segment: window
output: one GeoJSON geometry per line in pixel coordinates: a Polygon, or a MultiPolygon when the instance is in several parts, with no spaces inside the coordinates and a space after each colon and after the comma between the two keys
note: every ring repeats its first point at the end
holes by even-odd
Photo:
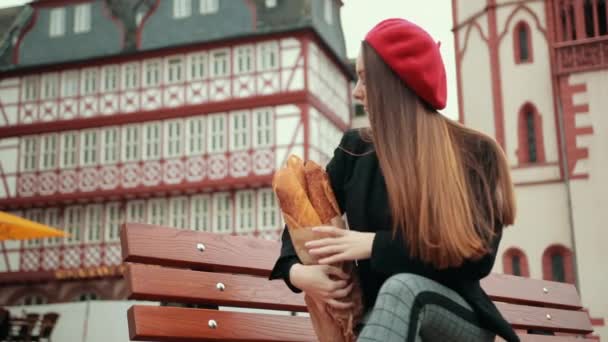
{"type": "Polygon", "coordinates": [[[102,133],[102,142],[101,159],[102,163],[106,164],[110,164],[117,163],[119,159],[119,128],[115,127],[111,127],[103,130],[102,133]]]}
{"type": "Polygon", "coordinates": [[[213,232],[218,233],[232,233],[232,206],[230,193],[214,193],[213,196],[213,211],[214,215],[213,232]]]}
{"type": "Polygon", "coordinates": [[[43,170],[48,170],[53,169],[57,167],[57,156],[58,148],[57,143],[58,137],[54,133],[50,135],[46,135],[42,137],[42,147],[41,145],[42,155],[40,168],[43,170]]]}
{"type": "Polygon", "coordinates": [[[173,0],[173,17],[176,18],[182,18],[189,17],[191,14],[192,8],[191,10],[192,3],[191,5],[191,0],[173,0]]]}
{"type": "Polygon", "coordinates": [[[35,77],[25,77],[24,80],[23,92],[24,94],[23,100],[26,101],[33,101],[37,100],[38,95],[38,79],[35,77]]]}
{"type": "Polygon", "coordinates": [[[119,236],[120,224],[122,223],[122,219],[120,209],[120,203],[109,203],[106,205],[105,218],[106,226],[105,233],[105,241],[109,242],[114,241],[119,241],[119,236]]]}
{"type": "Polygon", "coordinates": [[[183,135],[182,128],[182,120],[175,120],[166,122],[166,136],[165,149],[164,153],[167,158],[173,157],[177,157],[182,155],[182,139],[183,135]]]}
{"type": "Polygon", "coordinates": [[[200,80],[206,78],[207,62],[207,55],[204,53],[199,53],[190,56],[190,80],[200,80]]]}
{"type": "Polygon", "coordinates": [[[153,199],[148,202],[148,223],[155,225],[166,225],[166,219],[167,215],[166,210],[167,204],[165,199],[153,199]]]}
{"type": "Polygon", "coordinates": [[[200,0],[200,13],[203,14],[208,14],[215,13],[218,11],[219,7],[219,0],[200,0]]]}
{"type": "MultiPolygon", "coordinates": [[[[26,210],[25,218],[34,222],[41,223],[42,223],[44,218],[43,215],[44,214],[42,209],[31,209],[27,211],[26,210]]],[[[25,240],[25,245],[28,247],[32,247],[32,248],[41,246],[42,242],[42,239],[27,239],[29,240],[25,240]]]]}
{"type": "Polygon", "coordinates": [[[520,276],[522,275],[521,264],[521,259],[519,255],[512,255],[510,262],[511,260],[512,273],[513,275],[520,276]]]}
{"type": "Polygon", "coordinates": [[[224,152],[226,148],[225,143],[226,138],[226,134],[225,115],[221,114],[217,114],[208,116],[209,126],[209,137],[208,152],[213,153],[224,152]]]}
{"type": "Polygon", "coordinates": [[[89,32],[91,28],[91,5],[89,4],[76,5],[74,11],[74,33],[82,33],[89,32]]]}
{"type": "Polygon", "coordinates": [[[542,257],[543,273],[543,279],[547,280],[571,283],[574,283],[573,261],[572,258],[573,254],[570,249],[562,245],[552,245],[545,249],[542,257]]]}
{"type": "Polygon", "coordinates": [[[326,23],[331,25],[333,22],[333,4],[334,0],[324,0],[324,18],[326,22],[326,23]]]}
{"type": "Polygon", "coordinates": [[[276,7],[277,3],[277,0],[265,0],[265,6],[268,8],[272,8],[276,7]]]}
{"type": "Polygon", "coordinates": [[[63,75],[63,97],[68,97],[77,96],[78,94],[78,83],[79,85],[78,72],[76,71],[68,71],[70,72],[65,72],[63,75]]]}
{"type": "Polygon", "coordinates": [[[135,200],[133,201],[128,201],[126,205],[126,222],[137,223],[146,223],[145,214],[145,202],[141,200],[135,200]]]}
{"type": "Polygon", "coordinates": [[[249,135],[250,137],[249,120],[249,111],[240,111],[236,112],[232,112],[230,116],[231,125],[230,132],[231,132],[230,149],[236,151],[240,150],[244,150],[250,147],[250,142],[249,135]]]}
{"type": "Polygon", "coordinates": [[[78,132],[67,132],[62,135],[61,150],[61,168],[68,168],[77,166],[78,160],[77,152],[78,150],[78,132]]]}
{"type": "Polygon", "coordinates": [[[95,69],[88,69],[83,71],[82,88],[82,94],[85,95],[94,94],[97,90],[97,70],[95,69]]]}
{"type": "Polygon", "coordinates": [[[123,161],[137,161],[140,157],[140,148],[139,127],[136,125],[129,126],[125,126],[123,129],[123,161]]]}
{"type": "Polygon", "coordinates": [[[169,226],[176,228],[187,228],[188,203],[187,197],[175,197],[170,199],[169,205],[170,215],[170,219],[169,226]]]}
{"type": "Polygon", "coordinates": [[[64,220],[65,230],[68,236],[64,238],[65,243],[70,244],[75,244],[81,242],[81,230],[82,224],[83,208],[80,206],[70,206],[65,208],[64,216],[64,220]]]}
{"type": "Polygon", "coordinates": [[[520,164],[537,163],[545,161],[544,147],[542,131],[542,119],[533,104],[527,103],[520,109],[518,127],[518,136],[519,144],[517,152],[518,160],[520,164]]]}
{"type": "Polygon", "coordinates": [[[58,78],[57,74],[48,74],[42,77],[42,90],[41,99],[44,100],[53,99],[57,97],[58,91],[58,78]]]}
{"type": "Polygon", "coordinates": [[[97,294],[93,292],[86,292],[79,295],[78,295],[76,300],[82,302],[98,300],[99,298],[97,294]]]}
{"type": "Polygon", "coordinates": [[[528,147],[528,162],[537,162],[536,145],[536,134],[534,120],[534,113],[529,111],[525,113],[526,119],[527,145],[528,147]]]}
{"type": "Polygon", "coordinates": [[[123,79],[124,89],[128,90],[131,89],[135,89],[139,87],[138,81],[139,69],[139,65],[137,64],[131,63],[133,64],[128,64],[124,65],[123,74],[123,79]]]}
{"type": "Polygon", "coordinates": [[[21,299],[20,304],[24,306],[43,305],[48,303],[46,296],[36,294],[32,295],[27,295],[21,299]]]}
{"type": "Polygon", "coordinates": [[[86,231],[85,238],[85,242],[97,242],[101,241],[101,233],[103,225],[103,209],[102,205],[96,204],[86,206],[86,220],[85,227],[86,231]]]}
{"type": "Polygon", "coordinates": [[[562,254],[558,253],[555,253],[551,255],[551,261],[552,279],[553,281],[564,282],[565,282],[565,272],[564,259],[562,254]]]}
{"type": "Polygon", "coordinates": [[[234,69],[236,74],[248,73],[253,71],[253,46],[243,46],[235,48],[235,54],[234,69]]]}
{"type": "Polygon", "coordinates": [[[145,63],[144,67],[145,71],[144,70],[145,79],[144,86],[150,87],[159,85],[160,81],[160,63],[157,59],[153,61],[149,61],[145,63]]]}
{"type": "Polygon", "coordinates": [[[168,59],[167,64],[167,83],[178,83],[183,81],[183,60],[181,57],[179,57],[168,59]]]}
{"type": "Polygon", "coordinates": [[[272,70],[278,68],[278,44],[275,42],[267,42],[265,43],[260,43],[258,46],[258,70],[263,71],[272,70]]]}
{"type": "MultiPolygon", "coordinates": [[[[44,225],[45,224],[56,229],[60,229],[61,223],[60,224],[59,208],[49,208],[45,210],[44,220],[43,218],[44,225]]],[[[61,239],[57,237],[51,238],[46,238],[46,245],[51,246],[60,244],[61,239]]]]}
{"type": "Polygon", "coordinates": [[[257,223],[259,230],[264,231],[273,231],[279,228],[278,213],[278,209],[274,193],[273,193],[272,189],[263,189],[258,192],[258,223],[257,223]]]}
{"type": "Polygon", "coordinates": [[[254,209],[255,205],[254,200],[254,191],[238,191],[236,194],[236,232],[240,234],[248,234],[253,233],[255,229],[254,222],[254,209]]]}
{"type": "Polygon", "coordinates": [[[85,166],[89,166],[94,165],[98,163],[98,136],[97,131],[91,130],[93,131],[86,131],[82,133],[81,158],[81,165],[85,166]]]}
{"type": "Polygon", "coordinates": [[[525,63],[529,63],[533,61],[531,34],[530,26],[524,21],[520,21],[515,27],[514,34],[514,39],[515,61],[518,64],[525,63]]]}
{"type": "Polygon", "coordinates": [[[229,51],[225,49],[223,50],[218,50],[211,52],[211,77],[219,77],[228,76],[230,72],[229,67],[229,51]]]}
{"type": "Polygon", "coordinates": [[[118,66],[113,65],[111,66],[107,66],[102,69],[102,91],[106,92],[110,92],[118,90],[118,66]]]}
{"type": "Polygon", "coordinates": [[[253,147],[256,148],[264,147],[268,147],[272,146],[273,142],[273,115],[272,108],[260,108],[253,111],[254,119],[254,128],[253,147]]]}
{"type": "Polygon", "coordinates": [[[57,37],[65,35],[65,8],[55,8],[50,11],[50,18],[49,37],[57,37]]]}
{"type": "Polygon", "coordinates": [[[191,217],[190,228],[194,230],[201,231],[205,231],[210,232],[210,199],[209,195],[197,195],[192,197],[190,202],[191,208],[190,207],[191,217]]]}
{"type": "Polygon", "coordinates": [[[22,151],[21,153],[22,167],[22,171],[32,171],[36,170],[38,158],[37,157],[38,142],[37,137],[27,137],[22,140],[21,147],[22,151]]]}
{"type": "Polygon", "coordinates": [[[187,137],[187,154],[191,156],[196,155],[201,155],[204,153],[205,149],[204,118],[202,117],[196,117],[188,120],[187,137]]]}
{"type": "Polygon", "coordinates": [[[161,152],[161,122],[153,122],[145,125],[144,128],[143,156],[144,160],[160,159],[161,152]]]}

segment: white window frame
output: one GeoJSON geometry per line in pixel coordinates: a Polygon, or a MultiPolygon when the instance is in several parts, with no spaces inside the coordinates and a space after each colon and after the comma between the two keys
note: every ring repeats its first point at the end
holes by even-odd
{"type": "Polygon", "coordinates": [[[91,4],[82,4],[74,6],[74,31],[76,34],[89,32],[91,29],[91,4]]]}
{"type": "Polygon", "coordinates": [[[217,13],[219,9],[219,0],[200,0],[200,3],[199,12],[204,15],[210,14],[217,13]]]}
{"type": "Polygon", "coordinates": [[[266,71],[275,70],[279,68],[279,47],[278,42],[274,41],[269,41],[267,42],[259,43],[257,47],[258,47],[257,64],[259,71],[266,71]]]}
{"type": "Polygon", "coordinates": [[[99,132],[96,130],[86,130],[81,132],[81,154],[80,165],[85,166],[96,166],[99,162],[99,132]]]}
{"type": "Polygon", "coordinates": [[[255,50],[254,45],[243,45],[234,48],[234,64],[233,69],[236,75],[251,73],[255,71],[255,60],[254,62],[255,50]]]}
{"type": "Polygon", "coordinates": [[[37,136],[29,136],[22,138],[21,144],[21,171],[35,171],[38,165],[39,153],[38,148],[39,142],[37,136]]]}
{"type": "Polygon", "coordinates": [[[64,221],[65,231],[68,235],[64,239],[64,244],[68,245],[79,244],[82,240],[82,228],[84,208],[78,205],[76,206],[69,206],[65,208],[64,213],[64,221]],[[71,218],[71,215],[74,215],[74,219],[71,218]]]}
{"type": "Polygon", "coordinates": [[[146,202],[143,200],[131,200],[127,201],[125,211],[126,222],[133,223],[147,223],[146,214],[146,202]]]}
{"type": "Polygon", "coordinates": [[[265,0],[265,6],[268,8],[272,8],[276,7],[277,3],[277,0],[265,0]]]}
{"type": "Polygon", "coordinates": [[[57,134],[50,134],[41,136],[41,147],[40,170],[50,170],[55,169],[58,165],[58,157],[57,155],[59,150],[58,141],[59,139],[57,134]]]}
{"type": "MultiPolygon", "coordinates": [[[[44,213],[43,209],[38,208],[34,209],[29,209],[25,211],[25,218],[31,221],[38,223],[43,223],[44,217],[44,213]]],[[[42,246],[43,239],[37,238],[35,239],[28,239],[24,241],[27,248],[36,248],[42,246]]]]}
{"type": "Polygon", "coordinates": [[[78,95],[79,91],[79,76],[78,71],[73,70],[69,71],[63,73],[62,78],[62,97],[74,97],[78,95]]]}
{"type": "Polygon", "coordinates": [[[43,75],[41,79],[42,80],[41,91],[41,100],[51,100],[57,98],[58,94],[59,79],[57,73],[48,73],[50,74],[43,75]]]}
{"type": "Polygon", "coordinates": [[[229,130],[230,134],[230,151],[243,151],[249,149],[251,146],[251,112],[248,110],[244,110],[242,111],[235,111],[230,113],[230,126],[229,130]]]}
{"type": "Polygon", "coordinates": [[[29,77],[25,77],[23,80],[23,101],[36,101],[38,98],[39,84],[39,80],[37,76],[31,76],[29,77]]]}
{"type": "Polygon", "coordinates": [[[86,96],[87,95],[92,95],[96,93],[99,88],[98,85],[98,69],[94,68],[89,68],[82,71],[81,88],[81,94],[86,96]]]}
{"type": "Polygon", "coordinates": [[[128,63],[123,65],[122,75],[123,83],[123,90],[139,89],[139,83],[140,67],[139,63],[128,63]]]}
{"type": "Polygon", "coordinates": [[[164,126],[165,126],[164,153],[165,158],[169,158],[178,157],[183,155],[183,149],[184,145],[183,141],[184,137],[183,126],[183,122],[181,119],[175,120],[165,121],[164,126]]]}
{"type": "Polygon", "coordinates": [[[274,109],[271,107],[266,107],[262,108],[258,108],[253,110],[252,124],[253,128],[252,147],[255,148],[265,148],[270,147],[274,145],[274,109]]]}
{"type": "Polygon", "coordinates": [[[101,242],[103,234],[104,218],[103,205],[99,204],[90,204],[85,207],[85,226],[84,242],[89,243],[94,243],[101,242]]]}
{"type": "Polygon", "coordinates": [[[101,132],[101,157],[100,159],[102,164],[112,164],[117,163],[120,159],[120,127],[106,127],[101,132]]]}
{"type": "Polygon", "coordinates": [[[211,77],[226,77],[230,75],[230,49],[224,48],[210,51],[210,73],[211,77]]]}
{"type": "Polygon", "coordinates": [[[147,206],[148,217],[147,218],[147,223],[151,224],[156,225],[166,226],[167,220],[167,202],[165,198],[155,198],[148,201],[147,206]]]}
{"type": "Polygon", "coordinates": [[[186,139],[186,154],[189,156],[200,156],[204,154],[206,150],[206,141],[207,133],[205,129],[205,117],[201,116],[197,117],[193,117],[188,119],[185,133],[186,139]],[[193,128],[195,129],[193,133],[193,128]]]}
{"type": "Polygon", "coordinates": [[[166,65],[165,67],[166,73],[165,77],[168,84],[174,84],[183,82],[184,78],[184,58],[180,56],[173,56],[175,57],[170,57],[166,59],[166,65]]]}
{"type": "Polygon", "coordinates": [[[143,160],[155,160],[161,158],[162,132],[162,124],[158,120],[153,122],[149,122],[143,125],[143,150],[142,152],[143,160]]]}
{"type": "Polygon", "coordinates": [[[151,59],[153,60],[148,60],[144,62],[144,70],[143,74],[144,78],[143,82],[145,87],[155,87],[161,84],[162,80],[162,61],[159,59],[151,59]]]}
{"type": "Polygon", "coordinates": [[[123,216],[121,210],[121,204],[118,202],[111,202],[106,204],[104,213],[105,217],[104,241],[109,242],[114,242],[119,240],[120,236],[120,226],[123,221],[123,216]]]}
{"type": "Polygon", "coordinates": [[[66,21],[65,8],[55,8],[50,10],[49,17],[49,36],[52,38],[64,36],[66,27],[66,21]]]}
{"type": "Polygon", "coordinates": [[[101,92],[113,92],[119,89],[119,65],[109,65],[102,68],[101,77],[102,75],[101,84],[101,92]]]}
{"type": "Polygon", "coordinates": [[[192,54],[188,56],[188,81],[199,80],[207,79],[208,61],[207,53],[202,52],[198,53],[192,54]]]}
{"type": "Polygon", "coordinates": [[[192,13],[192,0],[173,0],[173,18],[176,19],[180,19],[190,17],[192,13]]]}
{"type": "Polygon", "coordinates": [[[67,168],[76,167],[79,162],[78,149],[80,137],[77,131],[72,131],[70,132],[66,132],[61,135],[61,140],[60,151],[61,155],[60,162],[60,168],[67,168]]]}
{"type": "Polygon", "coordinates": [[[335,0],[324,0],[324,19],[327,24],[331,25],[333,22],[333,1],[335,0]]]}
{"type": "Polygon", "coordinates": [[[281,222],[280,221],[278,204],[273,191],[270,187],[266,189],[260,189],[258,192],[257,211],[258,215],[257,226],[260,232],[276,231],[280,226],[281,222]]]}
{"type": "Polygon", "coordinates": [[[186,229],[188,224],[188,211],[189,207],[188,202],[188,198],[184,196],[178,197],[173,197],[169,199],[169,226],[175,228],[186,229]]]}
{"type": "Polygon", "coordinates": [[[205,194],[203,195],[196,195],[191,197],[190,204],[190,229],[200,231],[204,231],[211,232],[211,215],[212,201],[210,195],[205,194]]]}
{"type": "Polygon", "coordinates": [[[235,198],[236,206],[235,204],[236,222],[235,229],[237,234],[242,234],[246,235],[253,234],[255,230],[256,222],[255,216],[256,210],[256,199],[255,192],[251,190],[245,190],[235,192],[235,198]]]}
{"type": "Polygon", "coordinates": [[[208,138],[208,142],[207,151],[210,153],[221,153],[226,151],[226,146],[227,124],[226,116],[223,112],[219,114],[213,114],[208,116],[207,121],[208,130],[207,134],[208,138]]]}
{"type": "Polygon", "coordinates": [[[142,151],[141,144],[142,139],[141,138],[142,134],[140,125],[127,125],[122,127],[122,160],[127,162],[136,161],[140,160],[142,151]]]}
{"type": "Polygon", "coordinates": [[[232,222],[233,212],[233,205],[231,195],[229,192],[217,192],[212,195],[212,199],[213,207],[212,209],[213,215],[212,231],[215,233],[228,234],[233,232],[232,222]]]}
{"type": "MultiPolygon", "coordinates": [[[[61,226],[59,208],[47,208],[44,213],[44,218],[43,222],[47,225],[56,229],[62,230],[61,226]]],[[[53,246],[61,244],[61,238],[57,237],[46,238],[45,243],[46,246],[53,246]]]]}

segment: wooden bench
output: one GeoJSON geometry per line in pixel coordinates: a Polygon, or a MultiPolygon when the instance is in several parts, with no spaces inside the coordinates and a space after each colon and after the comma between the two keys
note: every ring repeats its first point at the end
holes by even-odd
{"type": "MultiPolygon", "coordinates": [[[[306,312],[302,294],[294,294],[280,281],[268,281],[267,277],[279,252],[281,243],[259,239],[174,229],[150,225],[126,223],[121,230],[123,260],[129,264],[125,276],[131,299],[202,305],[208,309],[149,305],[134,305],[128,311],[128,323],[131,340],[140,341],[315,341],[315,336],[308,317],[292,316],[288,312],[306,312]],[[287,311],[276,314],[265,312],[245,312],[230,308],[265,309],[287,311]]],[[[579,338],[592,332],[590,318],[582,308],[579,296],[574,286],[570,284],[529,279],[506,275],[494,274],[483,280],[483,286],[504,316],[513,326],[524,341],[593,341],[588,338],[579,338]],[[555,336],[531,334],[533,332],[551,334],[555,336]]]]}

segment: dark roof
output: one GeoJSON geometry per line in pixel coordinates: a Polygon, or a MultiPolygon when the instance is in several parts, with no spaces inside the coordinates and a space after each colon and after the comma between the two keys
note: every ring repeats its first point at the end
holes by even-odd
{"type": "Polygon", "coordinates": [[[12,7],[0,9],[0,36],[6,34],[13,24],[18,15],[22,10],[26,6],[16,6],[12,7]]]}

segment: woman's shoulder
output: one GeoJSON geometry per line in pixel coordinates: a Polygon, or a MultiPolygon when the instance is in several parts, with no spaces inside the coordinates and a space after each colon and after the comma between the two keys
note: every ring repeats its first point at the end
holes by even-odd
{"type": "Polygon", "coordinates": [[[338,148],[344,152],[348,155],[355,156],[368,153],[373,150],[373,144],[367,140],[362,137],[362,129],[348,129],[344,134],[338,147],[338,148]]]}

